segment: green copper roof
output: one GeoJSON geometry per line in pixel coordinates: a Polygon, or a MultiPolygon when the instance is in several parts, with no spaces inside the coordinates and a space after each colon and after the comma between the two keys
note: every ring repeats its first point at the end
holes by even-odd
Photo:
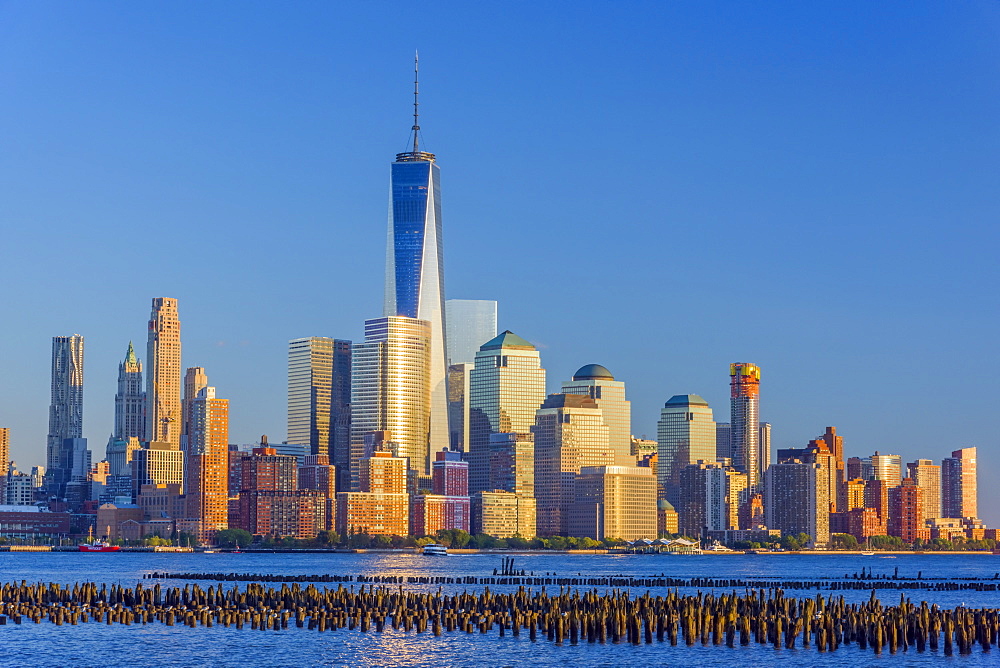
{"type": "Polygon", "coordinates": [[[708,406],[708,402],[698,395],[689,394],[687,395],[676,395],[672,397],[666,402],[665,406],[677,405],[688,406],[697,405],[708,406]]]}
{"type": "Polygon", "coordinates": [[[138,364],[133,345],[132,341],[130,341],[125,361],[126,364],[138,364]]]}
{"type": "Polygon", "coordinates": [[[522,349],[535,350],[535,347],[529,342],[513,333],[508,329],[495,338],[482,345],[479,350],[483,351],[501,349],[522,349]]]}
{"type": "Polygon", "coordinates": [[[598,364],[587,364],[579,369],[573,376],[573,380],[577,381],[582,380],[599,380],[601,379],[614,380],[613,376],[607,368],[598,364]]]}

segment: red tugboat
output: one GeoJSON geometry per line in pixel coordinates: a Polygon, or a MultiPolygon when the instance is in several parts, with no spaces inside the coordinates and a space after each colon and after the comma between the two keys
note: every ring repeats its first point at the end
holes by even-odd
{"type": "Polygon", "coordinates": [[[80,552],[119,552],[121,547],[102,541],[93,541],[93,528],[91,528],[89,533],[88,540],[89,542],[79,544],[78,548],[80,552]]]}

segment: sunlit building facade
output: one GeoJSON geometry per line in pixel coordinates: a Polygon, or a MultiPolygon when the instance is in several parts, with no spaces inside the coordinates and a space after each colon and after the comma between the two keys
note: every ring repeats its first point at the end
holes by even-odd
{"type": "Polygon", "coordinates": [[[127,441],[131,438],[145,440],[146,428],[145,412],[146,406],[146,396],[143,383],[143,368],[141,362],[137,359],[132,342],[130,340],[125,359],[119,364],[118,383],[118,390],[115,396],[115,418],[114,437],[127,441]]]}
{"type": "Polygon", "coordinates": [[[589,364],[580,368],[574,375],[572,380],[562,383],[561,392],[565,394],[577,394],[589,396],[595,401],[602,412],[603,418],[609,429],[609,443],[614,455],[616,466],[631,466],[635,464],[635,460],[631,453],[631,417],[630,402],[626,399],[625,382],[617,381],[607,368],[598,364],[589,364]]]}
{"type": "Polygon", "coordinates": [[[738,470],[747,474],[751,491],[755,491],[762,481],[764,471],[769,463],[770,454],[764,452],[760,441],[759,396],[761,373],[757,365],[749,363],[732,363],[730,367],[731,391],[730,435],[730,449],[733,466],[738,470]]]}
{"type": "Polygon", "coordinates": [[[532,344],[508,330],[481,346],[476,355],[474,367],[470,373],[469,409],[470,415],[470,446],[468,452],[470,467],[470,492],[489,491],[491,487],[489,477],[490,435],[503,432],[529,435],[536,418],[536,412],[545,400],[545,371],[541,366],[539,353],[532,344]]]}
{"type": "Polygon", "coordinates": [[[941,466],[928,459],[920,459],[907,464],[908,475],[922,491],[923,509],[924,520],[943,517],[941,493],[942,486],[941,475],[941,466]]]}
{"type": "Polygon", "coordinates": [[[47,443],[47,485],[49,494],[61,498],[66,498],[66,488],[74,474],[74,443],[82,437],[83,415],[84,361],[84,338],[78,335],[53,337],[52,342],[51,377],[51,397],[47,443]]]}
{"type": "Polygon", "coordinates": [[[942,486],[942,512],[946,517],[955,518],[973,518],[978,517],[977,482],[977,447],[969,447],[953,451],[951,457],[943,459],[941,472],[942,486]]]}
{"type": "Polygon", "coordinates": [[[228,401],[216,397],[215,388],[206,386],[200,389],[197,396],[189,406],[190,415],[185,477],[185,496],[187,504],[187,517],[198,522],[200,541],[212,541],[218,531],[228,528],[228,477],[229,467],[228,426],[229,422],[228,401]]]}
{"type": "Polygon", "coordinates": [[[150,319],[148,323],[146,388],[146,437],[151,441],[170,444],[173,449],[179,449],[182,426],[181,383],[181,324],[179,320],[177,298],[153,298],[150,319]]]}
{"type": "Polygon", "coordinates": [[[664,404],[657,426],[657,441],[658,483],[662,494],[675,508],[679,508],[680,498],[680,472],[687,466],[701,461],[712,462],[716,460],[717,450],[717,431],[712,410],[704,399],[697,395],[675,395],[664,404]]]}
{"type": "Polygon", "coordinates": [[[358,466],[364,456],[365,436],[373,432],[384,431],[391,432],[395,455],[407,459],[409,468],[421,475],[430,475],[430,453],[431,391],[430,376],[432,327],[427,321],[404,317],[387,317],[365,321],[365,341],[354,346],[352,365],[351,438],[352,489],[361,491],[358,466]]]}

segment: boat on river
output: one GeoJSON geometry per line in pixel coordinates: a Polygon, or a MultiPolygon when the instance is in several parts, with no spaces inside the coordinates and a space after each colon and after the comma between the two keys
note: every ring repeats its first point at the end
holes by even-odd
{"type": "Polygon", "coordinates": [[[431,543],[423,546],[423,554],[431,556],[448,556],[447,548],[444,545],[436,543],[431,543]]]}

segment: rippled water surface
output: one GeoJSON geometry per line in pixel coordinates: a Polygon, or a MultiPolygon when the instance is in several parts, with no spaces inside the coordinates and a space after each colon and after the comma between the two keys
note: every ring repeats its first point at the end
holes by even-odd
{"type": "MultiPolygon", "coordinates": [[[[531,643],[526,634],[519,637],[456,633],[435,636],[391,630],[368,634],[343,629],[321,633],[293,627],[279,632],[219,627],[190,629],[156,624],[131,626],[92,624],[59,627],[47,623],[0,626],[0,663],[6,665],[83,666],[134,665],[197,666],[547,666],[766,665],[837,666],[847,662],[863,665],[928,666],[933,665],[1000,666],[1000,648],[989,654],[976,649],[972,655],[946,657],[940,652],[885,654],[878,656],[850,645],[823,655],[814,649],[779,650],[755,645],[734,648],[693,646],[566,643],[559,647],[543,639],[531,643]]],[[[69,583],[87,581],[133,585],[152,571],[219,573],[432,576],[490,576],[501,564],[501,555],[454,555],[446,558],[404,554],[162,554],[0,553],[0,580],[69,583]]],[[[540,575],[555,573],[560,577],[588,577],[609,575],[735,578],[773,578],[837,580],[869,567],[876,574],[930,578],[990,578],[1000,571],[1000,558],[986,555],[902,555],[897,558],[816,555],[702,556],[634,555],[544,555],[514,555],[516,567],[540,575]]],[[[1000,607],[1000,592],[933,592],[905,591],[913,601],[925,600],[945,606],[1000,607]]],[[[871,591],[828,592],[852,601],[868,600],[871,591]]],[[[879,589],[876,594],[887,603],[897,603],[901,592],[879,589]]],[[[445,591],[482,590],[476,585],[445,585],[445,591]]],[[[816,596],[817,590],[789,591],[792,596],[816,596]]],[[[413,585],[406,588],[436,591],[438,585],[413,585]]],[[[185,580],[165,580],[163,585],[185,585],[185,580]]],[[[214,583],[200,580],[202,588],[214,583]]]]}

